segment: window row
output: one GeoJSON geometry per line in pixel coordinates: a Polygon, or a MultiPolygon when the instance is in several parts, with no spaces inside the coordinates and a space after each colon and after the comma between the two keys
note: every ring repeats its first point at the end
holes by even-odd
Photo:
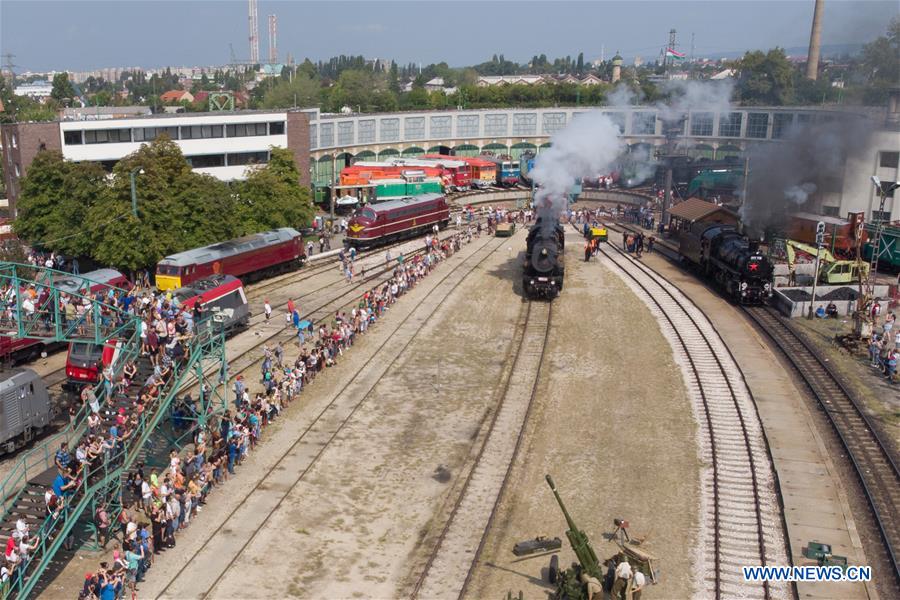
{"type": "Polygon", "coordinates": [[[173,140],[179,140],[204,139],[275,135],[284,135],[286,128],[284,121],[271,122],[222,125],[209,125],[177,126],[89,130],[65,131],[63,135],[65,145],[135,142],[147,142],[152,141],[164,135],[173,140]]]}
{"type": "Polygon", "coordinates": [[[268,163],[269,155],[267,151],[259,151],[257,152],[249,152],[222,154],[198,155],[186,157],[188,162],[192,168],[203,168],[233,166],[241,166],[255,164],[264,164],[268,163]]]}

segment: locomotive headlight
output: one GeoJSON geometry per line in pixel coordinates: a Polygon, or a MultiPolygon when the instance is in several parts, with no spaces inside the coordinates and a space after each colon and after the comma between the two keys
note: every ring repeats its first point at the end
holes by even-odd
{"type": "Polygon", "coordinates": [[[746,290],[748,286],[749,285],[745,282],[741,282],[740,287],[741,290],[746,290]]]}
{"type": "Polygon", "coordinates": [[[535,280],[530,280],[530,285],[534,285],[535,284],[535,280]]]}

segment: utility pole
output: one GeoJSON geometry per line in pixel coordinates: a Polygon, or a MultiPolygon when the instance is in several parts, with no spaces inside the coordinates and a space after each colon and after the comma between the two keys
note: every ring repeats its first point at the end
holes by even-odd
{"type": "Polygon", "coordinates": [[[331,223],[329,228],[333,228],[335,216],[335,206],[337,190],[336,189],[336,182],[339,181],[338,175],[336,171],[336,159],[337,153],[332,151],[332,180],[331,191],[330,214],[331,223]]]}
{"type": "Polygon", "coordinates": [[[887,195],[900,187],[900,182],[882,182],[878,177],[873,175],[871,179],[876,189],[876,194],[880,197],[879,208],[879,217],[876,222],[873,215],[872,221],[875,221],[875,235],[872,247],[872,253],[866,287],[866,301],[870,300],[874,295],[875,277],[878,261],[881,251],[881,239],[884,221],[883,217],[885,204],[887,195]]]}
{"type": "Polygon", "coordinates": [[[689,78],[694,80],[694,62],[695,40],[695,33],[691,32],[691,41],[689,61],[689,70],[690,74],[689,78]]]}
{"type": "Polygon", "coordinates": [[[138,215],[137,203],[136,184],[136,175],[144,172],[143,167],[137,167],[130,172],[131,196],[132,206],[132,210],[133,214],[137,219],[138,215]]]}
{"type": "Polygon", "coordinates": [[[808,319],[813,319],[817,285],[819,273],[821,250],[824,243],[825,223],[819,220],[816,227],[816,257],[814,269],[814,276],[812,292],[808,314],[808,319]]]}

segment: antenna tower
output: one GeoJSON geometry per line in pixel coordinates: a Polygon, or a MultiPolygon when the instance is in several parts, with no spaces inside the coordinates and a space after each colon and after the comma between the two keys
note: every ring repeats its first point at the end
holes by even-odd
{"type": "Polygon", "coordinates": [[[668,54],[670,50],[674,51],[676,47],[676,31],[674,28],[669,30],[669,38],[664,57],[664,64],[665,72],[668,73],[668,68],[670,64],[673,64],[675,58],[670,58],[668,54]]]}
{"type": "MultiPolygon", "coordinates": [[[[10,80],[10,85],[13,86],[14,85],[15,77],[14,69],[17,65],[13,64],[13,59],[16,55],[9,53],[2,54],[3,62],[3,67],[8,73],[10,80]]],[[[2,76],[2,69],[0,69],[0,76],[2,76]]]]}
{"type": "Polygon", "coordinates": [[[271,65],[277,63],[278,58],[277,47],[277,16],[271,13],[268,17],[268,61],[271,65]]]}
{"type": "Polygon", "coordinates": [[[258,19],[257,0],[248,0],[249,4],[249,14],[248,18],[249,22],[249,32],[250,60],[252,64],[259,64],[259,49],[258,26],[258,19]]]}

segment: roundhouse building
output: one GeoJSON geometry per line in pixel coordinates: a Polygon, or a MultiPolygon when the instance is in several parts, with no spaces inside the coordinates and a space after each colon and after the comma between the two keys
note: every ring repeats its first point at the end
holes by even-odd
{"type": "MultiPolygon", "coordinates": [[[[485,151],[517,157],[528,151],[538,153],[549,147],[551,136],[590,108],[572,107],[565,108],[449,110],[378,114],[326,114],[314,109],[267,112],[251,111],[170,115],[96,121],[3,124],[2,139],[7,187],[12,211],[19,191],[19,181],[40,148],[59,149],[68,160],[96,160],[108,167],[163,131],[176,140],[195,169],[226,180],[243,177],[248,164],[266,161],[269,146],[292,148],[305,182],[321,188],[330,185],[341,168],[362,160],[381,160],[392,157],[416,157],[428,153],[452,153],[462,156],[476,156],[485,151]]],[[[897,98],[893,99],[886,118],[885,109],[782,107],[741,107],[728,112],[691,111],[682,126],[678,142],[690,155],[714,158],[743,155],[749,145],[779,143],[793,125],[839,118],[871,123],[877,130],[868,147],[845,164],[842,193],[817,198],[818,205],[806,209],[830,215],[844,215],[851,211],[865,211],[868,220],[874,216],[900,220],[900,206],[888,197],[882,214],[871,214],[879,209],[879,198],[869,180],[873,174],[885,181],[897,181],[899,139],[897,98]]],[[[621,136],[627,144],[651,148],[666,143],[662,121],[655,106],[635,106],[626,108],[600,107],[619,127],[621,136]]]]}

